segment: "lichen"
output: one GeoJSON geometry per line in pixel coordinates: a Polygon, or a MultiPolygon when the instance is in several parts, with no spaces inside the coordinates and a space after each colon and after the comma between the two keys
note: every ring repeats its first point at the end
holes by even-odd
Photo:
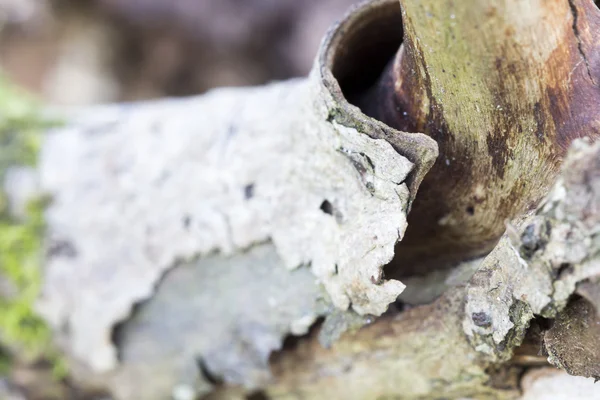
{"type": "MultiPolygon", "coordinates": [[[[43,211],[47,200],[42,197],[31,199],[26,207],[26,216],[17,218],[9,212],[7,195],[2,187],[0,191],[0,278],[12,289],[9,294],[5,293],[0,297],[0,340],[5,348],[18,352],[20,356],[28,359],[42,357],[55,361],[55,372],[59,375],[64,374],[64,367],[50,347],[50,331],[42,319],[34,312],[33,304],[39,293],[41,280],[40,273],[41,252],[44,227],[43,211]]],[[[16,166],[35,166],[43,130],[57,123],[41,116],[39,104],[33,99],[0,76],[0,182],[3,182],[8,168],[16,166]]],[[[8,362],[4,355],[2,363],[8,362]]]]}

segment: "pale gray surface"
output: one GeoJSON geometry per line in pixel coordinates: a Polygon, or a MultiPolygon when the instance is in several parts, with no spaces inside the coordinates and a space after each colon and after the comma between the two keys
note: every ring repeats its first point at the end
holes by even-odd
{"type": "MultiPolygon", "coordinates": [[[[382,279],[381,267],[392,259],[394,246],[405,230],[409,192],[404,182],[413,165],[388,143],[326,119],[318,90],[324,89],[308,80],[297,80],[259,88],[218,90],[197,98],[91,108],[78,114],[67,127],[48,134],[42,148],[39,167],[42,186],[54,199],[46,214],[50,241],[60,250],[47,260],[39,311],[59,333],[70,353],[96,371],[109,371],[118,364],[110,337],[113,326],[128,317],[134,304],[151,297],[159,278],[179,261],[218,253],[226,257],[271,239],[285,268],[292,270],[306,264],[340,310],[350,306],[360,314],[381,314],[405,287],[401,282],[382,279]]],[[[214,300],[228,303],[230,299],[220,298],[214,300]]]]}
{"type": "Polygon", "coordinates": [[[595,400],[600,398],[600,385],[594,383],[593,379],[571,376],[566,373],[566,372],[551,368],[543,368],[541,369],[534,369],[526,373],[522,381],[523,393],[522,400],[595,400]]]}
{"type": "Polygon", "coordinates": [[[169,271],[159,284],[153,297],[141,305],[130,319],[119,328],[117,338],[122,367],[115,375],[113,387],[120,398],[160,399],[174,387],[197,386],[196,380],[203,378],[201,364],[215,378],[252,387],[267,383],[270,377],[268,362],[271,352],[281,347],[282,339],[290,332],[290,326],[296,326],[295,334],[306,333],[312,321],[326,310],[328,304],[308,267],[302,267],[290,272],[284,269],[272,244],[263,244],[230,257],[210,256],[175,267],[169,271]],[[143,389],[139,388],[138,382],[148,382],[143,389]]]}

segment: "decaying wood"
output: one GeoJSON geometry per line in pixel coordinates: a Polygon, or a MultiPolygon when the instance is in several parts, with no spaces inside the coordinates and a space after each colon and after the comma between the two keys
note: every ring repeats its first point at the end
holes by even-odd
{"type": "Polygon", "coordinates": [[[440,156],[423,183],[409,218],[409,229],[397,252],[403,255],[397,267],[405,275],[483,254],[493,247],[504,230],[504,221],[534,208],[553,182],[572,139],[586,136],[596,138],[600,133],[600,57],[595,49],[600,45],[600,11],[592,0],[525,0],[473,1],[434,0],[420,1],[401,0],[404,43],[376,90],[366,97],[365,108],[379,119],[401,130],[426,133],[437,141],[440,147],[440,156]]]}
{"type": "Polygon", "coordinates": [[[600,380],[600,323],[600,314],[596,305],[590,303],[584,299],[578,299],[570,303],[564,311],[558,315],[553,325],[544,336],[544,347],[552,364],[556,365],[573,375],[586,377],[600,380]]]}
{"type": "MultiPolygon", "coordinates": [[[[432,396],[510,398],[518,395],[513,389],[489,387],[488,367],[509,359],[534,315],[553,316],[564,307],[577,282],[599,274],[596,243],[593,239],[600,214],[588,212],[600,208],[600,183],[596,160],[600,158],[600,145],[591,146],[582,141],[574,151],[562,177],[536,216],[519,227],[519,235],[506,235],[495,250],[487,257],[468,284],[449,289],[436,302],[397,314],[382,317],[354,334],[346,334],[329,349],[322,348],[314,334],[299,341],[294,348],[285,348],[265,364],[268,355],[289,328],[267,335],[268,323],[258,321],[270,312],[264,307],[247,326],[242,317],[203,324],[207,315],[201,311],[208,300],[193,292],[208,293],[200,284],[221,288],[213,298],[228,305],[238,295],[233,287],[227,300],[227,278],[216,280],[215,272],[205,275],[219,263],[198,261],[173,266],[153,291],[153,296],[137,307],[132,318],[121,324],[114,339],[121,357],[106,374],[90,374],[110,386],[119,398],[130,398],[134,392],[148,399],[161,398],[172,391],[209,390],[211,382],[242,383],[253,390],[261,387],[272,398],[303,396],[318,399],[341,395],[358,399],[381,395],[403,398],[428,398],[432,396]],[[235,357],[247,360],[251,353],[258,357],[255,364],[226,363],[242,343],[246,350],[235,357]],[[223,342],[217,337],[202,344],[197,337],[210,338],[208,331],[225,322],[223,342]],[[140,393],[139,381],[149,382],[146,391],[140,393]],[[261,350],[263,338],[275,338],[261,350]],[[223,352],[211,353],[212,348],[222,348],[223,352]]],[[[157,135],[155,127],[158,108],[143,104],[140,110],[113,108],[85,115],[89,123],[75,123],[70,128],[53,133],[48,140],[57,140],[61,149],[74,138],[95,143],[94,149],[101,149],[98,143],[104,136],[125,139],[119,132],[130,132],[129,141],[134,138],[132,126],[140,126],[141,136],[157,135]],[[107,122],[124,113],[131,116],[124,128],[107,122]]],[[[62,293],[54,292],[46,301],[81,296],[80,289],[95,295],[107,312],[111,297],[100,292],[114,284],[109,272],[103,280],[82,281],[83,265],[76,271],[74,266],[85,249],[79,236],[70,239],[77,256],[54,253],[52,263],[64,257],[62,264],[47,264],[50,273],[58,273],[57,265],[63,265],[68,276],[61,279],[62,293]]],[[[68,186],[54,186],[55,204],[47,213],[52,232],[68,233],[66,218],[73,215],[74,203],[69,210],[59,214],[61,202],[71,198],[84,202],[85,196],[67,196],[68,186]]],[[[79,360],[93,360],[94,353],[83,354],[72,347],[88,338],[82,324],[62,337],[79,360]]],[[[92,157],[88,168],[101,168],[114,176],[119,146],[112,146],[103,161],[95,167],[92,157]]],[[[115,254],[116,248],[107,238],[93,243],[99,254],[115,254]]],[[[112,191],[95,207],[98,213],[113,202],[119,186],[111,185],[112,191]]],[[[366,183],[353,162],[348,162],[348,173],[355,178],[357,187],[366,183]]],[[[265,287],[256,286],[261,293],[268,293],[275,274],[261,273],[265,287]]],[[[96,308],[80,300],[73,310],[86,315],[96,308]]],[[[188,148],[181,145],[170,157],[181,161],[188,148]]],[[[244,282],[255,284],[259,268],[252,268],[244,282]]],[[[248,299],[244,314],[251,315],[259,307],[248,299]]],[[[180,107],[188,111],[189,100],[172,104],[172,112],[180,107]]],[[[46,153],[46,161],[41,164],[42,171],[51,172],[50,155],[46,153]]],[[[275,268],[285,268],[274,251],[270,250],[275,268]]],[[[282,87],[265,89],[280,101],[282,87]]],[[[138,214],[136,225],[143,225],[152,214],[138,214]]],[[[243,264],[229,256],[230,268],[242,268],[243,264]]],[[[289,324],[297,319],[292,314],[275,323],[289,324]]],[[[69,153],[76,157],[92,154],[91,150],[69,153]]],[[[258,246],[250,244],[252,250],[241,258],[253,257],[258,246]]],[[[123,282],[126,264],[120,264],[119,279],[123,282]]],[[[96,321],[85,319],[91,329],[99,329],[96,321]]],[[[135,241],[128,241],[127,252],[135,251],[135,241]]],[[[321,197],[315,202],[318,213],[334,218],[319,209],[321,197]]],[[[70,169],[55,160],[63,175],[70,169]]],[[[141,276],[133,276],[128,284],[139,284],[141,276]]],[[[170,126],[163,114],[159,115],[165,129],[170,126]]],[[[97,274],[107,270],[98,264],[93,271],[97,274]]],[[[69,187],[80,185],[69,176],[69,187]]],[[[91,189],[82,182],[82,195],[91,189]]],[[[308,313],[314,316],[316,310],[308,304],[308,313]]],[[[53,152],[50,141],[45,147],[46,152],[53,152]]],[[[237,134],[244,136],[246,128],[240,127],[237,134]]],[[[278,303],[272,311],[279,310],[284,304],[278,303]]],[[[239,198],[247,202],[243,189],[239,198]]],[[[248,264],[265,261],[259,257],[248,264]]],[[[86,221],[83,213],[76,221],[86,221]]],[[[381,160],[374,155],[374,166],[381,160]]],[[[215,94],[214,100],[226,94],[215,94]]]]}
{"type": "MultiPolygon", "coordinates": [[[[587,0],[539,3],[535,9],[523,0],[499,1],[491,8],[481,2],[405,2],[402,16],[395,0],[375,0],[357,8],[327,35],[310,78],[247,89],[222,89],[197,98],[91,108],[67,117],[66,125],[46,134],[36,170],[40,189],[53,198],[45,213],[46,230],[43,289],[37,306],[72,365],[73,377],[83,384],[109,388],[117,399],[186,399],[205,394],[228,399],[258,391],[271,398],[515,398],[520,394],[517,385],[499,385],[502,376],[516,376],[521,367],[513,357],[534,317],[556,319],[555,325],[537,333],[553,363],[575,373],[596,377],[597,347],[589,346],[576,366],[567,355],[578,340],[594,341],[596,329],[578,329],[572,340],[562,340],[571,321],[593,323],[594,279],[600,275],[600,243],[596,238],[600,221],[600,144],[573,138],[597,135],[595,70],[585,63],[596,11],[587,0]],[[407,215],[413,215],[414,238],[397,247],[395,260],[411,271],[422,265],[441,267],[448,261],[461,261],[454,271],[424,270],[406,281],[423,290],[402,297],[412,306],[402,312],[394,304],[405,285],[382,274],[407,226],[407,215]],[[375,94],[388,94],[413,125],[391,120],[392,127],[363,113],[356,105],[375,94]],[[367,92],[400,45],[404,20],[405,44],[389,70],[400,90],[367,92]],[[415,239],[428,232],[430,243],[415,239]],[[426,243],[428,256],[417,263],[426,243]],[[284,344],[289,335],[306,335],[284,344]],[[570,302],[577,290],[582,299],[570,302]],[[480,25],[467,25],[476,16],[480,25]],[[562,165],[560,178],[550,185],[562,165]]],[[[6,187],[8,199],[17,199],[14,182],[6,187]]]]}
{"type": "MultiPolygon", "coordinates": [[[[373,140],[354,129],[325,121],[326,116],[318,116],[307,95],[307,82],[290,82],[263,89],[214,92],[207,97],[134,107],[122,106],[91,110],[68,128],[49,134],[42,150],[40,164],[42,187],[54,196],[47,213],[50,236],[74,249],[69,256],[57,251],[48,260],[44,301],[59,326],[66,317],[74,335],[79,325],[69,311],[87,307],[87,303],[71,304],[64,290],[78,292],[83,281],[95,285],[96,271],[106,275],[102,291],[128,296],[116,316],[106,316],[108,324],[122,318],[133,302],[144,299],[162,274],[178,260],[219,252],[228,255],[265,241],[273,241],[284,266],[290,270],[308,264],[326,288],[335,306],[354,309],[363,314],[381,314],[404,287],[397,281],[382,281],[381,267],[393,257],[393,244],[403,234],[409,192],[404,182],[413,165],[383,140],[373,140]],[[132,281],[143,286],[133,291],[132,281]],[[197,119],[182,118],[194,114],[197,119]]],[[[111,312],[98,293],[90,298],[99,312],[111,312]]],[[[94,312],[89,315],[98,323],[102,318],[94,312]]],[[[83,325],[94,322],[81,315],[83,325]]]]}
{"type": "MultiPolygon", "coordinates": [[[[467,284],[448,291],[434,303],[379,320],[354,335],[346,335],[330,350],[323,350],[313,341],[301,342],[295,350],[281,353],[274,361],[273,366],[278,381],[266,391],[275,398],[283,394],[325,399],[342,392],[344,398],[376,398],[382,396],[404,398],[469,397],[484,398],[489,395],[493,398],[514,397],[515,393],[508,390],[495,390],[487,385],[486,367],[502,362],[507,362],[523,339],[527,328],[535,315],[551,317],[564,308],[577,283],[600,274],[599,243],[594,239],[600,222],[600,213],[589,213],[600,206],[600,171],[596,160],[600,159],[600,145],[590,146],[581,142],[571,154],[561,178],[532,221],[523,223],[517,236],[506,234],[498,245],[467,284]]],[[[577,358],[578,362],[596,367],[599,354],[596,347],[590,346],[584,350],[589,352],[586,359],[577,358]]],[[[594,326],[585,333],[588,341],[598,339],[594,326]]],[[[579,320],[577,324],[585,324],[585,320],[579,320]]]]}
{"type": "Polygon", "coordinates": [[[414,165],[386,141],[364,134],[364,127],[339,124],[329,118],[333,106],[320,79],[314,78],[254,89],[220,90],[199,98],[143,104],[93,108],[72,118],[68,126],[47,134],[40,154],[39,171],[42,189],[54,199],[46,212],[49,249],[39,310],[55,329],[57,338],[76,361],[107,382],[114,382],[120,399],[141,395],[137,381],[151,381],[143,398],[162,398],[178,384],[194,384],[187,371],[200,358],[211,372],[229,383],[242,383],[250,387],[261,385],[269,378],[267,359],[289,333],[304,334],[317,317],[330,313],[333,307],[366,315],[381,315],[405,287],[401,282],[383,279],[382,268],[393,256],[394,245],[403,235],[410,195],[406,180],[414,165]],[[134,305],[155,296],[160,319],[155,314],[135,319],[118,329],[121,345],[111,335],[117,324],[127,318],[134,305]],[[188,274],[190,287],[172,291],[165,288],[180,274],[188,274]],[[162,350],[141,351],[147,342],[155,345],[166,341],[181,344],[162,350]],[[173,329],[168,339],[155,335],[151,327],[173,329]],[[182,291],[200,296],[168,300],[182,291]],[[202,333],[202,341],[187,330],[193,326],[202,333]],[[206,261],[215,253],[227,262],[206,261]],[[211,306],[211,297],[223,307],[211,306]],[[118,347],[127,343],[141,348],[118,347]],[[238,278],[229,277],[238,268],[238,278]]]}
{"type": "Polygon", "coordinates": [[[564,308],[579,282],[595,278],[600,272],[600,262],[597,257],[598,245],[595,237],[600,221],[598,190],[600,183],[598,169],[599,143],[592,146],[580,140],[573,147],[572,153],[563,166],[563,172],[555,186],[539,208],[538,214],[521,222],[521,232],[517,233],[512,227],[496,247],[486,258],[467,286],[466,318],[464,324],[465,331],[476,348],[494,361],[504,361],[507,354],[505,350],[510,344],[520,340],[533,315],[548,318],[555,318],[558,312],[564,308]]]}

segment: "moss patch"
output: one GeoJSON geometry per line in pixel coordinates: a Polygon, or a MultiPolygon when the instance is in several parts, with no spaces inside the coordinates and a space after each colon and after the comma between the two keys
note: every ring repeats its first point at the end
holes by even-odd
{"type": "MultiPolygon", "coordinates": [[[[9,288],[10,295],[5,293],[0,298],[0,339],[5,348],[18,351],[20,357],[35,358],[42,357],[56,359],[50,345],[50,331],[41,318],[34,313],[33,304],[39,293],[41,281],[40,270],[42,243],[44,227],[43,212],[46,199],[39,198],[31,200],[28,205],[26,217],[17,219],[9,213],[6,193],[0,186],[0,281],[9,288]]],[[[35,166],[40,145],[42,132],[56,123],[40,115],[39,104],[23,92],[12,85],[0,75],[0,182],[3,182],[7,171],[12,166],[35,166]]],[[[56,368],[63,370],[59,362],[56,368]]]]}
{"type": "Polygon", "coordinates": [[[0,330],[2,334],[2,339],[12,346],[17,345],[28,353],[38,353],[44,345],[48,336],[48,331],[44,324],[33,312],[32,305],[39,292],[40,282],[39,261],[40,263],[41,235],[43,231],[42,205],[40,201],[33,201],[28,208],[28,218],[23,221],[15,221],[4,214],[0,221],[0,270],[3,278],[8,280],[15,290],[15,296],[0,299],[0,330]]]}

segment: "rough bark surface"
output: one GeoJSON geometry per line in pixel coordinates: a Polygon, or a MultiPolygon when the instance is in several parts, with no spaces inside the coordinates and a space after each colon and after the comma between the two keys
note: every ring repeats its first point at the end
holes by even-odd
{"type": "MultiPolygon", "coordinates": [[[[557,318],[548,331],[537,323],[550,361],[574,373],[597,377],[597,347],[588,346],[576,365],[567,358],[581,341],[593,342],[597,335],[592,305],[597,294],[593,282],[600,274],[598,230],[600,219],[600,144],[577,140],[557,182],[536,211],[515,220],[492,252],[481,260],[464,262],[452,272],[427,274],[411,282],[428,290],[408,296],[412,304],[427,304],[399,311],[390,306],[405,287],[401,282],[384,278],[382,267],[393,258],[394,247],[406,228],[406,217],[419,186],[437,156],[436,142],[422,134],[397,131],[363,114],[346,100],[348,88],[343,82],[362,73],[352,61],[369,55],[360,37],[374,39],[380,22],[397,34],[396,1],[378,0],[358,8],[327,36],[310,78],[251,89],[219,90],[199,98],[91,108],[70,116],[66,126],[46,134],[36,170],[40,188],[53,198],[45,213],[46,227],[43,290],[38,305],[72,363],[74,377],[88,384],[109,387],[117,399],[188,399],[202,394],[229,399],[259,390],[271,398],[352,399],[377,398],[517,398],[520,367],[512,357],[535,317],[557,318]],[[318,324],[305,336],[283,346],[284,336],[305,334],[319,316],[326,316],[320,332],[318,324]],[[574,322],[580,323],[569,340],[559,340],[574,322]],[[569,302],[576,291],[587,303],[569,302]],[[341,334],[356,323],[368,326],[341,334]],[[357,59],[347,55],[360,48],[357,59]],[[512,385],[501,384],[512,375],[512,385]]],[[[6,188],[8,199],[22,198],[13,189],[21,187],[14,180],[6,188]]],[[[524,188],[541,197],[543,183],[524,188]]],[[[577,133],[595,135],[593,124],[577,133]]],[[[376,41],[378,50],[396,43],[376,41]]],[[[410,253],[398,252],[397,258],[410,260],[410,253]]],[[[517,167],[508,162],[506,177],[517,167]]],[[[480,174],[476,165],[466,173],[480,174]]]]}
{"type": "Polygon", "coordinates": [[[503,360],[506,347],[516,340],[520,341],[533,315],[554,318],[566,305],[578,282],[600,275],[600,264],[597,255],[600,250],[596,235],[600,220],[600,214],[594,211],[600,208],[600,181],[598,171],[600,144],[590,145],[584,141],[578,141],[564,165],[561,177],[541,206],[536,216],[521,222],[521,229],[518,235],[512,227],[492,252],[486,258],[467,286],[466,318],[464,324],[465,330],[478,350],[490,356],[492,360],[503,360]]]}
{"type": "MultiPolygon", "coordinates": [[[[232,316],[204,325],[205,335],[223,341],[219,360],[204,354],[220,346],[209,340],[196,346],[198,357],[207,356],[215,374],[225,374],[232,382],[251,384],[256,381],[245,375],[242,366],[231,375],[226,372],[235,362],[236,347],[227,345],[248,335],[256,335],[247,345],[259,357],[253,365],[264,367],[270,351],[279,347],[286,333],[301,334],[322,313],[315,304],[319,298],[343,310],[351,306],[359,314],[381,315],[405,287],[401,282],[384,280],[381,267],[392,259],[394,245],[405,229],[409,195],[405,182],[413,164],[394,150],[390,144],[329,120],[326,105],[310,103],[323,97],[309,94],[320,89],[303,80],[258,89],[222,90],[197,99],[91,109],[76,117],[67,127],[48,134],[42,148],[39,167],[42,188],[54,197],[46,213],[50,252],[46,262],[44,286],[39,308],[76,358],[96,371],[109,371],[117,366],[116,351],[110,338],[114,325],[128,317],[133,305],[150,297],[161,278],[180,262],[217,253],[226,258],[268,241],[278,256],[267,265],[278,264],[283,269],[309,268],[317,280],[295,289],[296,282],[288,281],[293,311],[269,322],[269,307],[247,303],[248,319],[232,316]],[[252,332],[263,329],[263,337],[252,332]],[[316,285],[323,285],[325,292],[321,293],[316,285]]],[[[270,276],[256,266],[246,280],[258,293],[280,283],[277,273],[270,276]]],[[[212,275],[220,287],[214,298],[227,305],[241,293],[232,288],[230,300],[226,299],[227,283],[237,288],[238,280],[212,275]]],[[[273,308],[286,307],[275,296],[273,308]]],[[[233,265],[244,263],[231,257],[233,265]]]]}
{"type": "MultiPolygon", "coordinates": [[[[312,342],[300,345],[295,352],[282,353],[281,359],[276,358],[273,367],[280,381],[266,392],[276,397],[285,393],[314,398],[327,398],[342,392],[345,398],[368,398],[386,395],[395,398],[424,398],[474,396],[478,398],[516,397],[516,393],[487,386],[489,377],[485,368],[510,360],[515,347],[520,344],[534,316],[553,317],[564,308],[577,283],[600,274],[596,235],[599,213],[589,213],[600,206],[600,183],[596,159],[600,159],[600,144],[592,145],[579,141],[566,163],[562,176],[532,221],[510,230],[490,255],[484,259],[480,268],[466,285],[449,290],[433,304],[415,308],[394,317],[383,318],[353,335],[345,335],[334,347],[334,351],[322,350],[312,342]]],[[[594,337],[594,332],[588,332],[587,338],[594,337]]],[[[593,353],[588,360],[598,356],[593,353]]]]}
{"type": "MultiPolygon", "coordinates": [[[[285,263],[277,253],[277,243],[251,247],[251,251],[230,249],[231,256],[221,254],[176,266],[175,260],[162,280],[144,282],[142,274],[127,279],[122,263],[118,275],[121,284],[146,287],[154,297],[137,307],[132,318],[119,326],[115,337],[121,354],[120,363],[114,358],[106,373],[87,376],[111,385],[118,398],[130,398],[134,392],[149,399],[162,398],[169,393],[207,392],[215,378],[230,384],[243,384],[248,388],[261,388],[272,398],[298,397],[325,398],[342,395],[348,399],[383,396],[402,398],[429,398],[437,396],[491,398],[516,398],[517,391],[490,386],[489,366],[509,360],[513,350],[522,340],[530,321],[535,315],[553,316],[564,307],[579,281],[599,274],[595,236],[598,214],[587,211],[599,208],[597,160],[600,156],[600,146],[579,142],[560,180],[536,215],[517,227],[518,234],[507,234],[464,287],[464,280],[448,281],[444,288],[456,284],[433,303],[393,315],[384,316],[356,333],[345,334],[328,350],[320,346],[316,332],[269,359],[269,353],[280,347],[282,334],[305,331],[317,315],[330,313],[305,297],[300,304],[294,300],[288,314],[273,317],[270,303],[249,302],[243,315],[231,307],[233,319],[216,322],[211,316],[210,289],[202,290],[200,285],[216,286],[220,299],[230,291],[232,298],[270,291],[270,284],[287,285],[291,280],[282,275],[285,263]],[[238,281],[227,279],[226,268],[248,272],[245,282],[263,281],[237,292],[238,281]],[[141,393],[138,383],[160,375],[162,380],[153,379],[147,393],[141,393]],[[271,274],[266,265],[281,269],[271,274]],[[207,341],[198,341],[198,331],[207,341]],[[224,345],[221,352],[209,351],[224,345]],[[264,268],[250,267],[258,262],[264,268]]],[[[81,230],[79,235],[67,235],[59,249],[70,248],[76,252],[54,251],[47,264],[46,287],[60,287],[63,291],[45,292],[41,303],[78,296],[80,301],[69,303],[76,314],[65,314],[71,326],[63,341],[76,357],[94,367],[94,352],[77,353],[82,343],[92,344],[87,328],[104,329],[103,349],[113,352],[110,334],[114,324],[126,317],[116,307],[110,324],[98,318],[100,306],[105,313],[114,299],[106,289],[115,284],[111,264],[99,264],[87,270],[77,262],[85,248],[81,230]],[[91,296],[93,291],[99,304],[82,302],[83,291],[91,296]],[[77,312],[97,317],[77,321],[77,312]],[[82,278],[93,271],[95,280],[82,278]]],[[[63,150],[70,140],[99,141],[105,136],[136,138],[131,124],[122,129],[97,112],[83,114],[90,122],[73,124],[70,128],[52,133],[45,146],[40,171],[49,174],[53,139],[63,150]]],[[[65,200],[85,201],[93,186],[81,184],[82,193],[66,195],[78,183],[65,173],[81,163],[80,159],[69,168],[56,160],[66,185],[54,187],[55,203],[47,212],[52,241],[59,232],[66,235],[76,205],[65,200]],[[60,213],[61,200],[70,206],[60,213]]],[[[141,105],[139,110],[115,108],[102,110],[110,116],[128,116],[145,127],[143,137],[156,135],[156,118],[169,127],[155,105],[141,105]]],[[[357,165],[342,153],[340,161],[359,188],[375,202],[357,165]]],[[[95,168],[114,176],[118,150],[125,146],[119,141],[95,168]]],[[[293,272],[298,280],[307,279],[297,295],[321,296],[303,267],[293,272]]],[[[115,185],[94,206],[99,214],[117,196],[119,186],[115,185]]],[[[118,247],[105,236],[92,244],[112,256],[118,247]]],[[[167,203],[155,212],[166,215],[165,230],[172,215],[167,212],[175,204],[167,203]]],[[[335,216],[318,209],[323,198],[336,198],[326,195],[314,200],[318,213],[335,221],[335,216]]],[[[240,190],[230,192],[246,203],[246,185],[233,186],[240,190]]],[[[132,227],[157,214],[140,212],[132,227]]],[[[125,234],[127,226],[121,226],[106,230],[113,236],[125,234]]],[[[178,229],[185,233],[185,222],[178,213],[174,218],[178,229]]],[[[190,187],[186,178],[177,202],[181,203],[190,187]]],[[[171,104],[174,109],[187,108],[194,99],[171,104]]],[[[70,151],[74,155],[83,155],[94,164],[89,152],[70,151]]],[[[301,85],[297,82],[287,86],[294,95],[301,85]]],[[[128,297],[127,313],[138,299],[128,297]]],[[[240,389],[227,389],[222,395],[227,398],[240,389]]],[[[74,219],[86,227],[86,214],[74,219]]],[[[263,89],[267,93],[276,93],[282,86],[263,89]]],[[[132,252],[135,241],[127,240],[127,252],[132,252]]],[[[113,217],[113,222],[128,214],[123,212],[113,217]]],[[[381,143],[363,136],[369,144],[381,143]]],[[[211,148],[223,149],[216,140],[211,148]]],[[[374,156],[373,164],[386,161],[374,156]]],[[[161,197],[158,193],[150,193],[155,201],[161,197]]],[[[396,236],[387,239],[391,248],[396,236]]],[[[344,130],[331,130],[342,137],[344,130]]],[[[210,101],[222,100],[217,93],[210,101]]],[[[183,158],[171,155],[179,164],[183,158]]],[[[275,307],[280,311],[285,299],[275,307]]],[[[331,152],[338,157],[337,145],[331,152]]],[[[53,314],[45,314],[52,323],[53,314]]]]}
{"type": "Polygon", "coordinates": [[[559,314],[553,326],[544,334],[544,347],[549,356],[550,362],[573,375],[594,378],[595,381],[600,380],[600,327],[600,315],[597,310],[597,305],[592,304],[584,299],[578,299],[569,304],[565,310],[559,314]]]}

